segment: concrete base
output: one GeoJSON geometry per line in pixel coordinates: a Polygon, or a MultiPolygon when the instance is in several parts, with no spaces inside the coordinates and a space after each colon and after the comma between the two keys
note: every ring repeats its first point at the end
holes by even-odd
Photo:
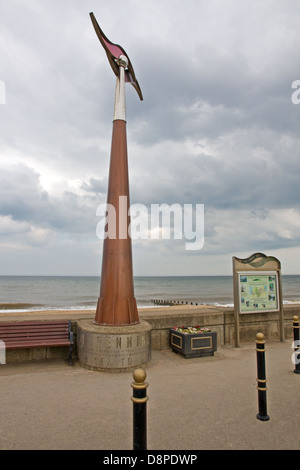
{"type": "Polygon", "coordinates": [[[138,367],[145,367],[151,359],[151,327],[146,321],[141,321],[137,324],[124,326],[102,326],[94,324],[91,318],[86,320],[79,320],[77,324],[77,349],[78,359],[81,366],[90,370],[113,372],[131,371],[138,367]]]}

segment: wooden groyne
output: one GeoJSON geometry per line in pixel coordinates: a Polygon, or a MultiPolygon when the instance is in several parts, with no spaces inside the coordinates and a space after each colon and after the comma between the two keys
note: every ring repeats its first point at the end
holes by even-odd
{"type": "MultiPolygon", "coordinates": [[[[152,303],[155,305],[165,306],[184,305],[196,305],[197,307],[198,303],[197,302],[193,302],[180,300],[168,300],[162,299],[164,300],[156,299],[152,299],[151,302],[152,303]]],[[[201,305],[200,303],[199,305],[201,305]]]]}

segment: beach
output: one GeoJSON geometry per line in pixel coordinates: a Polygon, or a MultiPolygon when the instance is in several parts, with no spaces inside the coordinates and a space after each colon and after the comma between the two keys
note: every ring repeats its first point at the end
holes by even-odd
{"type": "MultiPolygon", "coordinates": [[[[95,309],[91,308],[89,309],[78,309],[80,310],[72,309],[60,309],[38,310],[11,311],[7,312],[6,310],[0,310],[0,321],[13,321],[35,319],[67,318],[75,320],[81,318],[94,318],[95,314],[95,309]]],[[[143,317],[150,315],[171,315],[175,312],[179,314],[189,311],[194,311],[217,310],[219,308],[211,305],[197,305],[185,304],[183,305],[159,306],[139,309],[139,316],[143,317]]],[[[219,309],[223,309],[221,306],[219,309]]]]}

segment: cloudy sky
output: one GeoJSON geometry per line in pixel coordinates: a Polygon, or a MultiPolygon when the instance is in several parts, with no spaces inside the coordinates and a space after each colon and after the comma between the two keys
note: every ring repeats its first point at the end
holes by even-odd
{"type": "Polygon", "coordinates": [[[300,105],[292,103],[292,83],[300,78],[299,58],[300,4],[298,0],[133,0],[2,0],[0,11],[0,275],[28,274],[63,275],[101,275],[102,242],[97,236],[97,207],[106,200],[115,85],[115,78],[90,21],[89,12],[93,11],[98,22],[111,41],[122,45],[131,59],[144,97],[141,103],[132,85],[126,85],[127,126],[131,203],[144,205],[150,210],[151,204],[204,204],[205,240],[202,250],[186,251],[184,240],[155,240],[151,238],[133,241],[134,275],[230,275],[232,271],[232,256],[247,257],[257,251],[279,257],[283,274],[300,274],[300,135],[300,105]]]}

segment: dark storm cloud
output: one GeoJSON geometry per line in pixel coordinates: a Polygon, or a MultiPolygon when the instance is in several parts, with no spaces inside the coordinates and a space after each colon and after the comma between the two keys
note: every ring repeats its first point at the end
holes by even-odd
{"type": "MultiPolygon", "coordinates": [[[[145,99],[141,102],[132,86],[126,86],[129,167],[132,203],[143,203],[149,207],[153,203],[204,203],[206,210],[206,239],[203,253],[220,254],[236,250],[274,249],[299,245],[299,106],[291,104],[292,82],[299,78],[298,42],[300,26],[299,4],[296,0],[258,2],[234,0],[219,1],[179,0],[114,1],[110,4],[91,0],[87,3],[76,0],[32,0],[28,2],[14,0],[0,4],[1,79],[6,85],[6,105],[0,105],[0,216],[2,223],[2,242],[8,233],[27,233],[26,244],[44,243],[50,233],[55,237],[95,236],[96,208],[106,197],[112,123],[115,78],[90,21],[89,14],[92,10],[107,36],[124,47],[131,59],[145,99]]],[[[156,249],[160,254],[174,246],[163,243],[159,249],[153,244],[138,245],[138,254],[156,249]]]]}

